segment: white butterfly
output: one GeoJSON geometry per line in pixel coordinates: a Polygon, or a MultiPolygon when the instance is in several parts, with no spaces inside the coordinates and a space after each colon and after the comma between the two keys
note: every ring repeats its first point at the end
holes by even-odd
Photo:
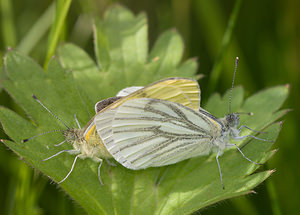
{"type": "MultiPolygon", "coordinates": [[[[185,78],[168,78],[151,84],[145,87],[138,86],[128,87],[120,91],[117,96],[102,100],[95,105],[96,114],[87,124],[85,128],[81,128],[75,116],[75,119],[79,128],[73,128],[69,127],[51,111],[35,96],[32,97],[39,103],[51,114],[63,124],[64,124],[67,129],[62,132],[65,140],[54,146],[59,146],[66,142],[72,143],[73,148],[71,149],[62,150],[42,161],[47,161],[65,152],[76,156],[75,157],[69,173],[58,183],[61,183],[67,179],[73,170],[76,162],[78,158],[90,158],[99,164],[98,169],[98,177],[101,184],[103,184],[101,179],[100,170],[103,161],[112,158],[111,154],[107,150],[103,144],[96,130],[96,127],[94,123],[94,119],[97,115],[110,109],[117,107],[126,101],[137,98],[153,98],[174,101],[195,109],[198,107],[200,95],[199,87],[197,81],[185,78]]],[[[24,143],[44,134],[61,131],[59,130],[53,130],[55,131],[46,132],[36,135],[30,138],[24,139],[21,141],[24,143]]]]}
{"type": "Polygon", "coordinates": [[[107,110],[97,115],[94,121],[98,133],[109,153],[121,164],[127,168],[135,170],[144,169],[150,167],[158,167],[166,165],[173,164],[192,157],[208,155],[212,152],[217,152],[216,158],[219,170],[221,181],[223,187],[222,173],[218,158],[223,154],[225,148],[235,146],[246,159],[251,162],[257,164],[246,157],[236,144],[230,143],[230,138],[237,140],[250,137],[260,140],[267,141],[250,135],[240,136],[241,129],[246,128],[253,130],[243,125],[238,128],[240,120],[238,113],[231,113],[219,119],[200,107],[198,111],[190,108],[181,104],[165,100],[150,98],[136,98],[138,99],[128,100],[116,108],[107,110]]]}

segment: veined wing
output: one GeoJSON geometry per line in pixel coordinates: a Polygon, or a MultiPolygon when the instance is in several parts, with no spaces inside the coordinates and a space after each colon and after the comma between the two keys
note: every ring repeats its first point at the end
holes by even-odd
{"type": "Polygon", "coordinates": [[[132,93],[115,102],[102,111],[102,112],[108,109],[115,108],[127,101],[132,99],[141,98],[152,98],[166,100],[182,104],[195,110],[198,110],[200,103],[200,99],[201,97],[200,92],[200,88],[198,82],[192,79],[184,78],[167,78],[154,83],[143,88],[135,91],[132,93]]]}
{"type": "Polygon", "coordinates": [[[97,131],[106,147],[115,159],[124,166],[130,169],[143,169],[149,167],[162,166],[175,163],[189,158],[208,154],[211,151],[213,138],[221,135],[221,126],[218,121],[210,117],[209,113],[202,110],[199,112],[180,104],[164,100],[145,98],[141,98],[127,101],[115,109],[110,109],[99,114],[95,117],[95,121],[97,131]]]}
{"type": "Polygon", "coordinates": [[[122,97],[127,96],[133,93],[133,92],[137,92],[136,91],[141,89],[145,87],[142,86],[133,86],[131,87],[127,87],[119,91],[116,96],[118,97],[122,97]]]}
{"type": "Polygon", "coordinates": [[[117,100],[121,98],[129,95],[136,91],[141,89],[145,87],[139,86],[131,86],[133,87],[129,87],[125,88],[118,92],[116,96],[115,97],[111,97],[100,101],[95,104],[95,112],[97,113],[103,109],[104,108],[113,103],[117,100]]]}
{"type": "MultiPolygon", "coordinates": [[[[182,104],[195,110],[198,110],[200,105],[200,88],[197,81],[192,79],[184,78],[166,78],[168,79],[161,80],[138,90],[134,91],[130,94],[117,100],[111,104],[101,109],[95,116],[95,118],[98,114],[117,107],[129,100],[139,98],[152,98],[166,100],[182,104]]],[[[94,123],[94,119],[93,117],[86,126],[84,135],[87,140],[90,134],[97,132],[94,123]]],[[[138,88],[132,88],[133,89],[139,89],[138,88]]],[[[130,88],[124,88],[129,90],[130,88]]],[[[119,91],[122,92],[124,89],[119,91]]]]}

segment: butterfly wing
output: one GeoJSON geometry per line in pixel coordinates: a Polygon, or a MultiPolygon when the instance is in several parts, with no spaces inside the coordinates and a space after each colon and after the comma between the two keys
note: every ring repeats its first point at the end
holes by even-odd
{"type": "Polygon", "coordinates": [[[122,97],[127,96],[131,94],[136,91],[141,89],[145,87],[142,86],[134,86],[130,87],[127,87],[118,92],[116,96],[118,97],[122,97]]]}
{"type": "Polygon", "coordinates": [[[211,141],[217,136],[221,134],[221,127],[215,120],[202,113],[180,104],[164,100],[145,98],[141,98],[127,101],[118,107],[104,112],[96,116],[95,121],[97,131],[106,147],[115,159],[124,166],[130,169],[142,169],[150,167],[162,166],[175,163],[195,156],[206,155],[211,151],[212,145],[211,141]]]}
{"type": "Polygon", "coordinates": [[[119,96],[115,96],[117,97],[111,97],[100,101],[95,104],[95,112],[97,113],[99,112],[104,108],[108,106],[116,101],[122,97],[119,96]]]}
{"type": "MultiPolygon", "coordinates": [[[[122,97],[111,104],[102,108],[95,116],[95,118],[98,114],[117,107],[129,100],[139,98],[152,98],[166,100],[182,104],[195,110],[198,110],[200,103],[200,88],[198,82],[192,79],[184,78],[169,78],[159,81],[138,90],[139,87],[128,88],[122,89],[119,93],[124,90],[129,89],[132,93],[126,96],[122,97]]],[[[90,135],[96,133],[96,128],[94,124],[94,118],[92,118],[85,128],[84,135],[87,141],[90,135]]]]}
{"type": "Polygon", "coordinates": [[[184,78],[169,78],[154,83],[136,91],[130,94],[115,102],[110,106],[103,110],[102,112],[108,109],[115,108],[127,101],[132,99],[141,98],[152,98],[166,100],[174,102],[179,103],[186,106],[196,110],[199,108],[201,95],[200,94],[200,88],[198,82],[192,79],[184,78]]]}

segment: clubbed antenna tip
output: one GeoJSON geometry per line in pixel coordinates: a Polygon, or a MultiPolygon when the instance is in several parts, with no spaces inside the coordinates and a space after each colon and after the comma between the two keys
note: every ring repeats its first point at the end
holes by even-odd
{"type": "Polygon", "coordinates": [[[253,112],[236,112],[239,114],[245,114],[251,116],[255,115],[254,114],[253,112]]]}
{"type": "Polygon", "coordinates": [[[54,117],[58,120],[68,129],[70,128],[58,117],[44,105],[33,93],[32,98],[33,98],[46,110],[54,117]]]}
{"type": "Polygon", "coordinates": [[[33,139],[40,136],[51,133],[59,132],[63,132],[65,130],[59,130],[61,129],[57,130],[54,130],[41,133],[36,135],[29,138],[28,138],[21,140],[21,143],[24,143],[33,139]]]}
{"type": "Polygon", "coordinates": [[[30,140],[28,139],[24,139],[20,141],[22,142],[20,143],[24,143],[30,140]]]}

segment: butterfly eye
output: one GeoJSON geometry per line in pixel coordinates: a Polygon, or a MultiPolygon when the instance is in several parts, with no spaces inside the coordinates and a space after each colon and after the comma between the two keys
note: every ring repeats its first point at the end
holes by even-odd
{"type": "Polygon", "coordinates": [[[226,119],[228,123],[229,127],[233,127],[238,125],[239,123],[239,115],[237,114],[231,114],[227,115],[226,119]]]}
{"type": "Polygon", "coordinates": [[[228,114],[230,115],[227,115],[226,119],[229,125],[231,125],[232,121],[233,121],[233,117],[232,114],[228,114]]]}

